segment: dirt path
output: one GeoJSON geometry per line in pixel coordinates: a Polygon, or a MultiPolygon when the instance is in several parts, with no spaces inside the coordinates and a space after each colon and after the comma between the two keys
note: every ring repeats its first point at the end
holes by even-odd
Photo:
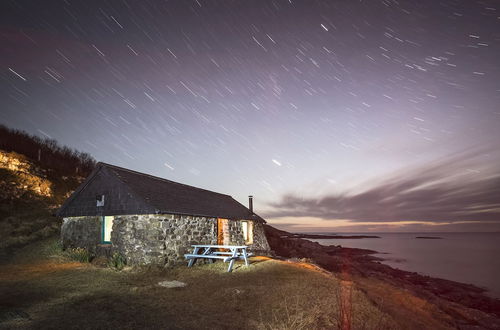
{"type": "Polygon", "coordinates": [[[82,263],[72,262],[64,263],[49,261],[43,261],[33,264],[25,263],[27,264],[13,264],[3,265],[0,268],[0,280],[5,282],[12,281],[28,280],[35,277],[46,276],[56,272],[67,270],[76,269],[86,267],[82,263]]]}

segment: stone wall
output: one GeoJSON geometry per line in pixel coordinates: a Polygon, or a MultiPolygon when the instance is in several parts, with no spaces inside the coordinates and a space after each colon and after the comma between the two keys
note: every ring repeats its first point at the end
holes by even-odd
{"type": "MultiPolygon", "coordinates": [[[[180,263],[185,264],[184,254],[192,252],[192,244],[217,244],[217,218],[171,215],[133,215],[115,216],[111,233],[112,253],[117,252],[125,256],[129,265],[154,264],[164,266],[173,266],[180,263]]],[[[100,217],[74,217],[65,219],[62,229],[62,239],[64,247],[84,247],[94,252],[101,239],[101,222],[100,217]]],[[[245,245],[241,221],[227,220],[224,225],[225,244],[234,245],[245,245]]],[[[249,245],[250,251],[256,254],[267,254],[271,252],[264,233],[262,224],[254,223],[253,230],[253,244],[249,245]]]]}
{"type": "Polygon", "coordinates": [[[116,216],[113,225],[113,230],[111,236],[111,240],[113,244],[113,249],[126,257],[129,264],[155,264],[171,266],[184,261],[184,254],[192,251],[191,245],[196,244],[216,244],[216,219],[212,218],[172,215],[136,215],[134,216],[116,216]]]}
{"type": "Polygon", "coordinates": [[[242,226],[241,221],[229,220],[227,220],[228,225],[227,227],[227,231],[223,232],[225,237],[229,237],[229,241],[228,245],[245,245],[245,239],[244,241],[242,226]]]}
{"type": "Polygon", "coordinates": [[[270,253],[270,248],[264,233],[263,225],[261,223],[252,221],[245,220],[228,220],[228,225],[227,227],[229,235],[229,241],[228,245],[249,245],[249,251],[255,254],[262,254],[266,255],[270,253]],[[243,229],[242,222],[244,221],[249,222],[252,227],[253,239],[253,244],[246,244],[243,234],[243,229]]]}
{"type": "Polygon", "coordinates": [[[86,248],[90,251],[95,253],[97,245],[101,242],[101,217],[97,216],[84,216],[82,217],[76,217],[64,218],[61,230],[61,240],[63,249],[79,247],[86,248]]]}
{"type": "Polygon", "coordinates": [[[254,252],[254,254],[259,255],[257,254],[264,255],[269,255],[271,252],[271,250],[266,237],[264,230],[264,226],[263,224],[258,222],[254,222],[253,233],[253,243],[250,247],[250,251],[254,252]]]}

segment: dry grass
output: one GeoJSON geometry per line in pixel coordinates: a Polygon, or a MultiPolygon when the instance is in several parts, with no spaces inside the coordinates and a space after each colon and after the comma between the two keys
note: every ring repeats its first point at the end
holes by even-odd
{"type": "Polygon", "coordinates": [[[418,297],[403,288],[399,288],[379,280],[367,278],[357,278],[356,283],[379,308],[392,316],[398,329],[448,329],[455,328],[453,318],[442,311],[434,303],[418,297]]]}
{"type": "Polygon", "coordinates": [[[202,265],[189,268],[183,266],[167,270],[138,270],[117,272],[112,270],[68,261],[58,254],[56,244],[53,240],[21,250],[8,264],[0,265],[0,328],[79,328],[83,329],[96,328],[143,329],[148,328],[181,329],[327,329],[338,328],[342,325],[343,313],[349,312],[352,329],[379,329],[391,327],[391,319],[375,307],[362,293],[352,286],[349,287],[351,300],[348,309],[344,308],[340,299],[343,293],[338,279],[310,265],[255,258],[249,268],[237,263],[233,273],[226,273],[226,264],[219,263],[202,265]],[[177,280],[187,283],[187,287],[171,289],[158,286],[158,281],[177,280]]]}

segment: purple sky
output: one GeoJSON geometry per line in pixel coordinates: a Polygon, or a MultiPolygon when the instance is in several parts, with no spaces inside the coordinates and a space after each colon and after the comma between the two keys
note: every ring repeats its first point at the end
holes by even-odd
{"type": "Polygon", "coordinates": [[[41,136],[45,136],[93,155],[95,159],[231,195],[246,205],[248,194],[254,194],[256,211],[281,228],[299,231],[500,231],[500,6],[498,1],[391,1],[310,1],[63,1],[3,1],[0,5],[0,123],[41,136]]]}

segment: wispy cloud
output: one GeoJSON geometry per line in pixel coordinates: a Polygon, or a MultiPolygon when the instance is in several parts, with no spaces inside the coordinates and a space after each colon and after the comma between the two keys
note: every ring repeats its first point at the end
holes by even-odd
{"type": "Polygon", "coordinates": [[[433,224],[467,221],[490,222],[500,221],[500,163],[498,157],[484,150],[469,151],[451,155],[437,162],[400,172],[385,178],[358,193],[340,193],[317,197],[299,196],[295,194],[285,194],[279,202],[271,204],[272,209],[265,215],[269,218],[292,217],[314,217],[326,220],[347,219],[355,223],[415,221],[433,224]]]}

